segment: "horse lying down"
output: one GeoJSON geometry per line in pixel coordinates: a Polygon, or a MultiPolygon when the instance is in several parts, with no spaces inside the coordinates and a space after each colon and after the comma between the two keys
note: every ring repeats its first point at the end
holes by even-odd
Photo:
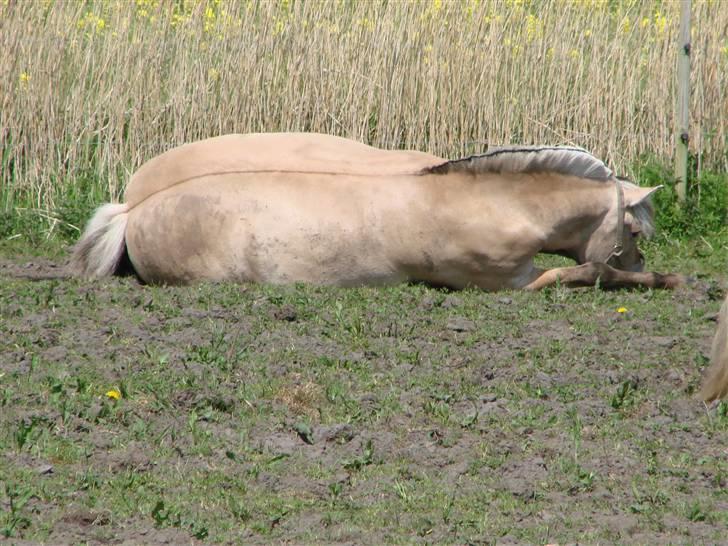
{"type": "Polygon", "coordinates": [[[279,283],[300,282],[341,286],[386,285],[411,281],[457,288],[472,286],[486,290],[515,289],[537,290],[558,283],[567,286],[640,286],[671,289],[684,281],[680,275],[643,272],[644,259],[637,247],[638,237],[652,233],[651,195],[657,188],[643,188],[616,178],[604,163],[582,149],[569,147],[520,147],[493,149],[482,155],[452,161],[416,151],[385,151],[342,138],[318,134],[286,133],[221,136],[177,147],[145,163],[130,179],[123,204],[105,204],[95,213],[74,250],[70,265],[75,274],[88,277],[112,275],[129,263],[138,277],[146,283],[185,284],[202,280],[279,283]],[[568,256],[581,265],[544,270],[534,266],[534,256],[542,252],[568,256]]]}

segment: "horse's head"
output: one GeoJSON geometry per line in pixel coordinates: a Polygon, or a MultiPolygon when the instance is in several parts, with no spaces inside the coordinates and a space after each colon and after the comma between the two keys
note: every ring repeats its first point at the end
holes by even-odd
{"type": "Polygon", "coordinates": [[[587,245],[584,258],[584,262],[602,262],[621,270],[634,271],[643,271],[644,258],[637,246],[639,237],[650,237],[653,232],[653,209],[649,197],[662,186],[643,188],[624,180],[617,180],[615,184],[615,197],[612,205],[603,218],[602,224],[594,231],[587,245]]]}

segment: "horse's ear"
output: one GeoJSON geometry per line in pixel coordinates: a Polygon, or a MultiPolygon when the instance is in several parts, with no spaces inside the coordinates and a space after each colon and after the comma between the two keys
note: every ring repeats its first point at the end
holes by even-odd
{"type": "Polygon", "coordinates": [[[645,188],[631,185],[623,185],[624,201],[626,207],[633,207],[642,203],[650,197],[653,193],[664,187],[661,185],[649,188],[645,188]]]}
{"type": "Polygon", "coordinates": [[[638,219],[632,214],[628,211],[625,211],[624,218],[624,222],[630,231],[633,236],[639,236],[642,232],[642,225],[638,219]]]}

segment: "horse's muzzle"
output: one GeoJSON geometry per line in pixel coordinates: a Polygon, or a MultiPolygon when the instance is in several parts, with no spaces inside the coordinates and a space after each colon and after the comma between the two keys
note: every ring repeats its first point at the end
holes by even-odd
{"type": "Polygon", "coordinates": [[[640,252],[638,252],[638,262],[629,267],[629,271],[636,272],[641,272],[644,270],[645,260],[644,255],[640,252]]]}
{"type": "Polygon", "coordinates": [[[624,271],[635,272],[642,272],[644,269],[645,261],[644,257],[642,253],[638,252],[638,260],[634,263],[629,264],[625,264],[619,259],[624,256],[613,256],[609,258],[605,263],[610,266],[624,271]]]}

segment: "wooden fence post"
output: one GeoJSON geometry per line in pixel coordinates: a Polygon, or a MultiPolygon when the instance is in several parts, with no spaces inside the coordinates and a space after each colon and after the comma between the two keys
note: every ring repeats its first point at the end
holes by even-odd
{"type": "Polygon", "coordinates": [[[681,12],[680,23],[677,80],[678,91],[677,96],[677,126],[674,176],[677,183],[676,187],[678,203],[684,203],[687,192],[687,171],[689,136],[690,73],[691,34],[690,30],[691,0],[681,0],[681,12]]]}

